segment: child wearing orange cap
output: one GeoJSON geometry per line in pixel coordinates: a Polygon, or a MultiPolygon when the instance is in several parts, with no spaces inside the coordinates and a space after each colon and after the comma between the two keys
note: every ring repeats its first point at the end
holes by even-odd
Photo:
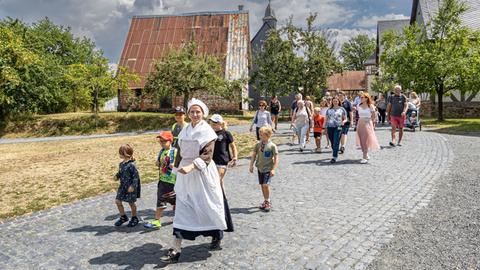
{"type": "Polygon", "coordinates": [[[173,206],[173,210],[175,210],[175,196],[174,187],[176,180],[176,175],[172,172],[174,163],[177,153],[177,149],[172,146],[174,139],[174,137],[171,131],[161,131],[157,138],[162,148],[159,153],[156,162],[156,166],[159,167],[159,179],[157,191],[157,207],[154,220],[144,225],[145,227],[158,229],[162,226],[160,220],[163,212],[166,208],[168,202],[173,206]]]}

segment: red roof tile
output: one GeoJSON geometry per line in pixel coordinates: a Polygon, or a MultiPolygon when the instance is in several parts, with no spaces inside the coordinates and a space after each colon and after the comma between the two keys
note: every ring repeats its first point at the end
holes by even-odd
{"type": "Polygon", "coordinates": [[[198,46],[198,51],[210,55],[215,55],[227,59],[227,54],[231,58],[230,65],[224,60],[223,67],[229,79],[237,79],[242,74],[248,74],[248,54],[250,42],[249,33],[248,12],[242,11],[235,12],[218,12],[191,14],[172,16],[137,16],[132,18],[130,27],[120,59],[119,64],[140,75],[142,79],[139,84],[131,85],[131,88],[144,88],[145,79],[152,69],[154,62],[166,54],[170,48],[177,49],[184,43],[195,41],[198,46]]]}

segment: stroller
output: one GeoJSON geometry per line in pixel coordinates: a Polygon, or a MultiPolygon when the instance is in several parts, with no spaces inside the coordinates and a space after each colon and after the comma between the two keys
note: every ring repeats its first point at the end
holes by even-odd
{"type": "Polygon", "coordinates": [[[420,132],[422,129],[422,125],[419,116],[420,113],[419,108],[415,107],[417,106],[410,107],[410,105],[408,110],[407,110],[405,122],[404,126],[407,128],[408,128],[414,132],[416,131],[416,128],[419,128],[420,132]]]}

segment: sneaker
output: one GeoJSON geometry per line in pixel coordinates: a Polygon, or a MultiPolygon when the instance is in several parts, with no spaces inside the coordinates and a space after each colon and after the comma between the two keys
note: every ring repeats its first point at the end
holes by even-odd
{"type": "Polygon", "coordinates": [[[154,229],[158,229],[162,226],[160,220],[155,219],[155,220],[152,221],[144,224],[144,227],[147,228],[154,229]]]}
{"type": "Polygon", "coordinates": [[[395,147],[395,144],[392,142],[389,143],[389,144],[391,147],[395,147]]]}
{"type": "Polygon", "coordinates": [[[173,249],[169,249],[166,255],[161,257],[161,261],[172,264],[175,263],[177,263],[181,254],[181,252],[177,252],[173,249]]]}
{"type": "Polygon", "coordinates": [[[223,249],[221,247],[221,241],[220,239],[212,238],[212,241],[210,245],[210,250],[219,250],[223,249]]]}
{"type": "Polygon", "coordinates": [[[343,147],[340,147],[339,152],[341,154],[343,154],[345,150],[345,147],[341,146],[343,147]]]}
{"type": "Polygon", "coordinates": [[[270,211],[272,207],[271,203],[267,201],[266,204],[265,209],[264,207],[264,211],[269,212],[270,211]]]}
{"type": "Polygon", "coordinates": [[[334,158],[333,157],[330,161],[330,163],[333,163],[331,164],[336,163],[336,159],[334,158]]]}
{"type": "Polygon", "coordinates": [[[368,160],[367,159],[363,159],[359,162],[362,164],[364,164],[368,163],[368,160]]]}
{"type": "Polygon", "coordinates": [[[130,221],[127,226],[128,227],[136,227],[134,226],[138,225],[139,221],[137,217],[135,216],[133,216],[130,220],[130,221]]]}
{"type": "Polygon", "coordinates": [[[125,215],[124,215],[120,217],[119,220],[116,221],[114,225],[118,227],[118,226],[122,226],[121,225],[129,220],[127,216],[125,215]]]}

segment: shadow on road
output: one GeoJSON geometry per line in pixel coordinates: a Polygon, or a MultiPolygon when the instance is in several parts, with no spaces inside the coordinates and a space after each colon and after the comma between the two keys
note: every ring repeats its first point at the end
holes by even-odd
{"type": "MultiPolygon", "coordinates": [[[[128,251],[109,252],[95,258],[90,259],[89,262],[92,265],[103,265],[110,264],[115,265],[124,269],[129,269],[134,270],[141,269],[146,265],[156,265],[153,267],[157,269],[166,267],[168,265],[160,260],[160,258],[167,253],[167,250],[162,250],[162,245],[152,243],[148,243],[138,247],[136,247],[128,251]]],[[[182,249],[182,253],[178,263],[182,263],[203,261],[212,256],[208,248],[210,244],[199,244],[201,245],[187,246],[182,249]]]]}
{"type": "MultiPolygon", "coordinates": [[[[153,219],[155,215],[155,210],[151,209],[143,209],[145,210],[141,210],[137,211],[137,215],[139,218],[148,219],[153,219]]],[[[119,218],[119,214],[112,214],[114,215],[106,216],[104,220],[108,221],[112,221],[117,219],[119,218]]],[[[173,217],[174,216],[174,212],[172,211],[164,211],[162,215],[163,216],[173,217]]],[[[131,216],[131,212],[127,211],[126,210],[126,215],[130,217],[131,216]]]]}
{"type": "Polygon", "coordinates": [[[352,164],[356,165],[356,164],[360,165],[364,165],[366,164],[361,164],[359,158],[358,160],[346,159],[342,160],[342,159],[337,160],[337,162],[332,164],[333,163],[330,163],[331,158],[325,158],[327,159],[312,160],[304,161],[300,161],[294,162],[291,164],[296,165],[308,165],[327,166],[332,166],[348,164],[352,164]]]}
{"type": "Polygon", "coordinates": [[[230,211],[231,214],[252,214],[262,211],[257,207],[249,207],[247,208],[231,208],[230,211]]]}

